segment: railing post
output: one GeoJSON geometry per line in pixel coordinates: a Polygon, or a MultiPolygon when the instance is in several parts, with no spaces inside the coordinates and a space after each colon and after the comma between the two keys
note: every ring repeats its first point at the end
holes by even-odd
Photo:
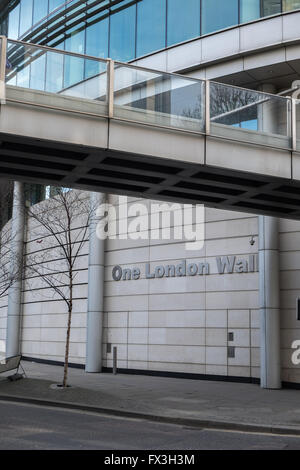
{"type": "Polygon", "coordinates": [[[117,347],[113,347],[113,375],[116,375],[117,373],[117,347]]]}
{"type": "Polygon", "coordinates": [[[0,66],[0,100],[1,104],[5,104],[6,100],[6,88],[5,84],[6,72],[7,49],[7,38],[4,36],[0,36],[1,44],[0,66]]]}
{"type": "Polygon", "coordinates": [[[210,124],[211,126],[210,117],[210,82],[211,81],[207,80],[205,82],[205,131],[208,136],[210,133],[210,124]]]}
{"type": "Polygon", "coordinates": [[[296,117],[296,99],[292,98],[291,101],[291,126],[292,146],[292,150],[295,151],[296,151],[297,145],[297,136],[296,117]]]}
{"type": "Polygon", "coordinates": [[[108,59],[107,70],[107,91],[108,111],[108,116],[109,118],[113,118],[114,114],[114,80],[115,64],[113,60],[112,59],[108,59]]]}

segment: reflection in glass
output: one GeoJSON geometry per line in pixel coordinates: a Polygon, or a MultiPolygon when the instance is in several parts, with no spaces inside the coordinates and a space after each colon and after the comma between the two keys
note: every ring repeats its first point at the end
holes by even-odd
{"type": "Polygon", "coordinates": [[[57,8],[65,3],[66,0],[49,0],[49,13],[50,13],[57,8]]]}
{"type": "Polygon", "coordinates": [[[46,85],[46,91],[55,93],[62,90],[63,82],[63,76],[64,58],[62,54],[53,52],[47,52],[46,85]]]}
{"type": "Polygon", "coordinates": [[[48,12],[48,0],[34,0],[33,17],[33,25],[34,25],[47,16],[48,12]]]}
{"type": "Polygon", "coordinates": [[[218,30],[238,24],[238,0],[202,0],[202,34],[213,32],[218,30]]]}
{"type": "MultiPolygon", "coordinates": [[[[219,135],[220,132],[224,132],[224,129],[229,126],[242,129],[248,131],[247,138],[254,132],[271,136],[275,136],[289,137],[289,131],[286,125],[282,125],[282,116],[287,116],[288,102],[285,98],[267,94],[211,82],[210,89],[210,101],[211,121],[214,131],[219,135]],[[272,115],[272,119],[265,118],[272,115]]],[[[286,147],[287,141],[286,139],[282,142],[286,147]]],[[[243,139],[242,134],[238,137],[243,139]]],[[[280,145],[277,140],[276,145],[280,145]]],[[[269,141],[274,144],[274,141],[269,141]]]]}
{"type": "Polygon", "coordinates": [[[45,84],[46,62],[46,55],[47,54],[43,53],[42,54],[32,61],[31,65],[30,86],[31,89],[39,90],[43,91],[45,88],[45,84]]]}
{"type": "Polygon", "coordinates": [[[205,107],[204,82],[191,80],[179,76],[164,74],[122,66],[117,66],[115,70],[115,115],[119,117],[132,119],[141,122],[145,122],[198,131],[203,131],[204,127],[204,111],[205,107]]]}
{"type": "MultiPolygon", "coordinates": [[[[64,88],[71,86],[83,80],[84,76],[84,60],[81,58],[65,55],[64,80],[64,88]]],[[[75,31],[65,42],[65,50],[68,51],[77,53],[82,54],[84,53],[84,30],[80,31],[75,31]]]]}
{"type": "Polygon", "coordinates": [[[112,15],[110,22],[110,50],[109,54],[112,59],[122,61],[128,61],[134,59],[135,53],[136,9],[136,4],[112,15]]]}
{"type": "Polygon", "coordinates": [[[9,14],[9,16],[8,37],[11,39],[18,39],[19,35],[19,22],[20,8],[20,4],[17,5],[9,14]]]}
{"type": "Polygon", "coordinates": [[[192,38],[200,36],[200,0],[189,0],[189,2],[182,2],[182,0],[168,0],[167,36],[167,44],[168,46],[185,41],[192,38]]]}
{"type": "Polygon", "coordinates": [[[28,66],[23,68],[18,72],[17,77],[17,86],[20,87],[25,88],[29,88],[30,72],[30,66],[28,66]]]}
{"type": "Polygon", "coordinates": [[[283,11],[288,11],[298,9],[300,9],[300,0],[283,0],[283,11]]]}
{"type": "Polygon", "coordinates": [[[144,0],[137,4],[137,56],[141,56],[151,52],[165,47],[166,25],[166,0],[144,0]]]}
{"type": "Polygon", "coordinates": [[[240,22],[243,23],[254,20],[260,18],[260,0],[240,0],[240,22]]]}
{"type": "Polygon", "coordinates": [[[33,0],[21,0],[20,24],[19,36],[22,36],[26,31],[30,29],[32,25],[33,7],[33,0]]]}
{"type": "Polygon", "coordinates": [[[260,95],[252,91],[228,86],[216,83],[211,83],[210,108],[211,118],[212,122],[225,125],[241,127],[241,123],[245,123],[249,121],[253,121],[257,119],[257,102],[259,101],[260,95]]]}
{"type": "Polygon", "coordinates": [[[281,12],[281,0],[262,0],[262,16],[267,16],[279,13],[281,12]]]}
{"type": "MultiPolygon", "coordinates": [[[[92,56],[103,58],[108,58],[108,33],[109,23],[108,18],[106,18],[91,26],[86,29],[86,54],[92,56]]],[[[87,60],[85,66],[85,77],[87,78],[99,73],[99,64],[96,62],[87,60]]]]}

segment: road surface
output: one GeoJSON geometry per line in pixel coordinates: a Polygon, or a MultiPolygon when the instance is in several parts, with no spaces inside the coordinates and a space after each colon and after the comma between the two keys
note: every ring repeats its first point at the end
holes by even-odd
{"type": "Polygon", "coordinates": [[[261,450],[300,449],[300,437],[220,431],[188,427],[170,424],[156,423],[143,420],[120,418],[92,413],[49,407],[8,402],[0,402],[0,450],[133,450],[261,450]]]}

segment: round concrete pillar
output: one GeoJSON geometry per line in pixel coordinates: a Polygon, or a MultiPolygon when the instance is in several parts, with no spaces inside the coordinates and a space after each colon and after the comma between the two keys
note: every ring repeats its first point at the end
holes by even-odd
{"type": "MultiPolygon", "coordinates": [[[[277,133],[277,124],[278,116],[274,108],[274,102],[270,101],[266,101],[268,102],[262,104],[258,106],[258,130],[268,133],[277,133]]],[[[259,87],[259,91],[267,93],[276,94],[276,89],[274,85],[270,84],[264,84],[259,87]]]]}
{"type": "Polygon", "coordinates": [[[272,217],[260,216],[259,219],[259,294],[260,316],[260,334],[261,366],[261,388],[277,389],[281,388],[281,367],[280,344],[280,291],[279,268],[278,233],[278,219],[272,217]]]}
{"type": "Polygon", "coordinates": [[[24,237],[25,216],[24,199],[24,183],[14,182],[13,208],[11,234],[11,271],[14,281],[8,292],[7,328],[6,337],[6,357],[11,357],[20,354],[20,330],[21,308],[22,284],[22,267],[23,259],[24,237]]]}
{"type": "MultiPolygon", "coordinates": [[[[280,291],[279,268],[278,235],[278,219],[266,216],[259,216],[259,295],[260,317],[260,339],[261,361],[260,367],[261,371],[261,388],[281,389],[280,339],[280,291]]],[[[273,101],[268,101],[258,107],[258,130],[268,133],[277,133],[278,123],[279,116],[273,101]]],[[[267,93],[275,94],[276,90],[275,86],[271,84],[264,84],[260,86],[260,91],[267,93]]]]}
{"type": "Polygon", "coordinates": [[[101,218],[97,217],[96,212],[98,207],[105,202],[106,196],[101,193],[91,193],[90,198],[91,211],[92,215],[90,224],[89,237],[89,256],[88,279],[88,301],[87,324],[86,364],[85,368],[86,372],[93,373],[101,372],[102,368],[102,341],[103,319],[104,280],[105,250],[105,241],[98,238],[96,232],[97,224],[101,222],[101,218]]]}

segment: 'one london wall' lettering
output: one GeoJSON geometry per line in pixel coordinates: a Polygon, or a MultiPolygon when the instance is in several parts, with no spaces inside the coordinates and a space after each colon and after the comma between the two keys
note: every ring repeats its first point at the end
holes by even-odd
{"type": "MultiPolygon", "coordinates": [[[[158,265],[151,269],[150,263],[146,263],[144,272],[146,279],[157,279],[175,277],[198,276],[209,275],[211,272],[211,264],[206,262],[189,263],[185,260],[176,265],[172,264],[164,265],[158,265]]],[[[216,263],[217,271],[220,275],[238,273],[250,273],[258,271],[258,255],[249,255],[248,259],[244,258],[238,258],[234,256],[216,257],[215,261],[216,263]]],[[[119,281],[138,280],[142,277],[142,272],[140,268],[123,268],[117,264],[112,270],[112,277],[114,281],[119,281]]]]}

